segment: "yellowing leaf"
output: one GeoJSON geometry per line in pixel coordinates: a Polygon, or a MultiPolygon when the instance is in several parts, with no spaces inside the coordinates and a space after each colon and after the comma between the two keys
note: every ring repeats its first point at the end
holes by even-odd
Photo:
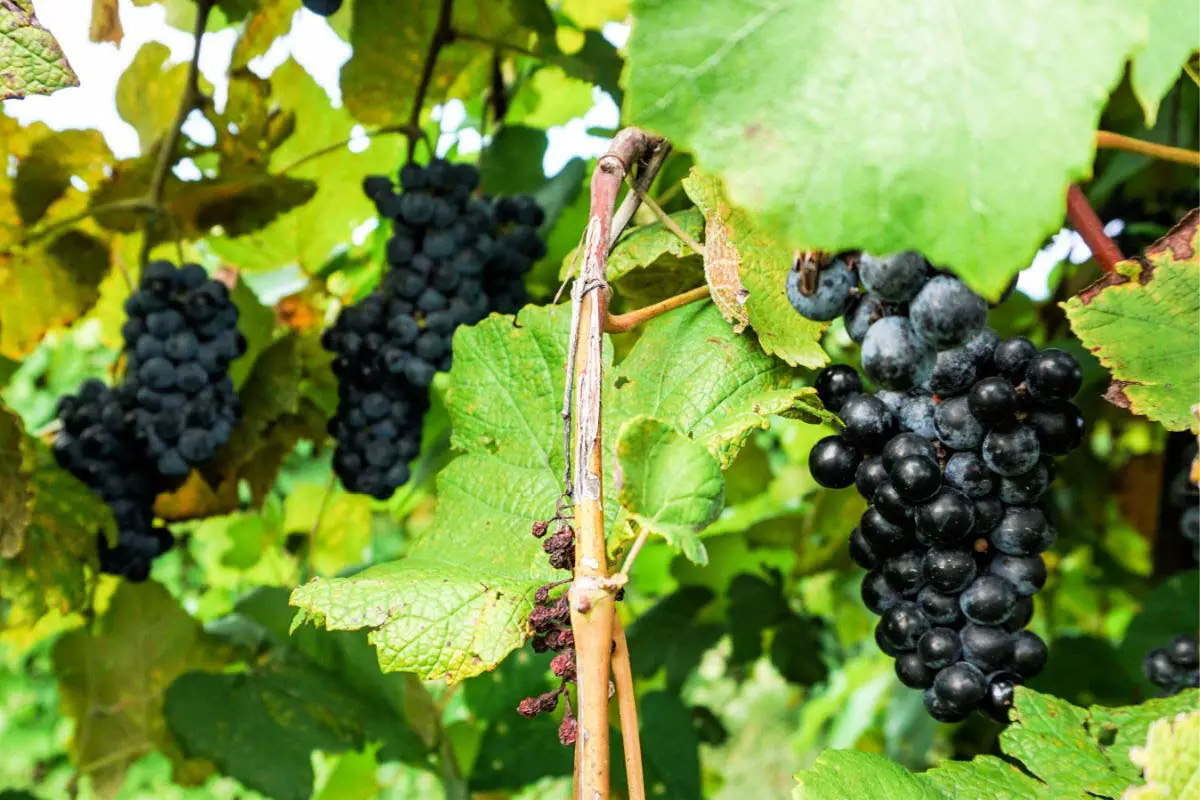
{"type": "Polygon", "coordinates": [[[0,4],[0,66],[0,100],[25,97],[30,94],[50,94],[60,89],[79,85],[79,81],[54,37],[39,23],[34,14],[30,0],[3,0],[0,4]]]}

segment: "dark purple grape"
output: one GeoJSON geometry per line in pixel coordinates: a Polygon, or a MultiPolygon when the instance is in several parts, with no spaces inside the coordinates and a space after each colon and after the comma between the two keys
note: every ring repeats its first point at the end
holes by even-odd
{"type": "Polygon", "coordinates": [[[1078,361],[1071,355],[1061,350],[1047,349],[1032,357],[1027,365],[1025,375],[1025,384],[1030,395],[1043,402],[1070,400],[1079,390],[1082,384],[1082,373],[1078,361]]]}
{"type": "Polygon", "coordinates": [[[988,535],[991,545],[1000,552],[1016,556],[1025,556],[1043,552],[1051,547],[1055,538],[1053,530],[1047,523],[1043,512],[1037,507],[1010,506],[1006,508],[1002,519],[992,529],[988,535]]]}
{"type": "Polygon", "coordinates": [[[1040,448],[1036,431],[1023,423],[1005,428],[995,429],[987,433],[983,440],[981,454],[988,467],[999,475],[1014,476],[1027,472],[1035,467],[1040,457],[1040,448]]]}
{"type": "Polygon", "coordinates": [[[971,387],[968,397],[970,411],[981,423],[989,427],[1005,424],[1012,419],[1019,406],[1019,398],[1011,382],[1001,376],[993,376],[979,381],[971,387]]]}
{"type": "Polygon", "coordinates": [[[939,671],[935,679],[932,690],[938,701],[954,713],[966,714],[976,709],[983,698],[986,687],[986,681],[982,672],[973,665],[960,661],[939,671]]]}
{"type": "Polygon", "coordinates": [[[933,370],[935,362],[935,351],[918,337],[907,319],[899,316],[889,316],[872,323],[862,343],[861,361],[864,372],[876,384],[884,389],[903,391],[919,385],[926,380],[933,370]]]}
{"type": "Polygon", "coordinates": [[[976,499],[989,496],[995,490],[997,483],[997,476],[989,470],[979,455],[973,452],[965,451],[954,453],[946,462],[944,476],[946,482],[970,498],[976,499]]]}
{"type": "Polygon", "coordinates": [[[980,575],[960,594],[960,606],[967,619],[979,625],[992,626],[1001,625],[1010,618],[1015,608],[1017,595],[1013,587],[1005,580],[993,575],[980,575]]]}
{"type": "Polygon", "coordinates": [[[865,499],[870,500],[878,486],[888,479],[887,471],[881,458],[876,455],[860,462],[855,474],[855,485],[860,495],[865,499]]]}
{"type": "Polygon", "coordinates": [[[902,458],[896,461],[889,474],[890,481],[901,498],[907,503],[914,504],[926,501],[939,491],[942,481],[941,472],[936,461],[921,455],[914,455],[902,458]]]}
{"type": "Polygon", "coordinates": [[[912,301],[910,308],[910,319],[914,330],[920,338],[934,348],[941,349],[955,347],[978,333],[985,327],[987,319],[987,303],[956,278],[940,275],[929,280],[912,301]]]}
{"type": "Polygon", "coordinates": [[[892,589],[900,596],[907,599],[915,598],[925,582],[922,559],[922,553],[915,551],[908,551],[889,558],[883,562],[881,570],[892,589]]]}
{"type": "Polygon", "coordinates": [[[859,394],[847,398],[841,408],[839,413],[845,427],[841,434],[849,445],[869,451],[882,448],[894,433],[895,421],[887,407],[878,399],[869,395],[859,394]]]}
{"type": "Polygon", "coordinates": [[[931,686],[937,671],[926,666],[919,655],[915,652],[900,652],[896,657],[895,666],[896,674],[901,683],[910,688],[923,689],[931,686]]]}
{"type": "Polygon", "coordinates": [[[856,471],[861,460],[859,452],[849,445],[842,436],[832,435],[819,440],[812,448],[809,455],[809,469],[814,478],[822,487],[838,489],[848,487],[854,483],[856,471]]]}
{"type": "Polygon", "coordinates": [[[1015,337],[1001,341],[996,345],[993,355],[994,364],[998,372],[1015,384],[1022,382],[1025,378],[1026,369],[1031,359],[1037,354],[1037,350],[1030,340],[1023,337],[1015,337]]]}
{"type": "Polygon", "coordinates": [[[956,662],[960,659],[962,648],[959,633],[949,628],[941,627],[934,627],[924,634],[919,642],[917,651],[924,665],[932,669],[939,670],[956,662]]]}
{"type": "Polygon", "coordinates": [[[905,303],[911,300],[925,284],[929,274],[929,265],[921,254],[911,251],[907,251],[890,255],[876,256],[863,252],[858,265],[859,276],[867,290],[873,293],[885,302],[896,303],[905,303]]]}
{"type": "Polygon", "coordinates": [[[877,615],[881,615],[901,601],[899,594],[894,591],[881,571],[870,571],[863,579],[861,586],[861,596],[866,608],[877,615]]]}
{"type": "Polygon", "coordinates": [[[960,633],[962,648],[962,659],[978,667],[982,672],[987,673],[1006,668],[1012,659],[1014,651],[1014,638],[1012,634],[998,627],[991,627],[968,623],[960,633]]]}
{"type": "Polygon", "coordinates": [[[974,506],[966,496],[951,487],[943,487],[932,499],[916,508],[914,515],[918,540],[930,546],[943,546],[955,544],[970,534],[974,523],[974,506]]]}
{"type": "Polygon", "coordinates": [[[1030,631],[1020,631],[1014,634],[1014,645],[1011,669],[1025,679],[1033,678],[1041,672],[1044,667],[1047,657],[1047,648],[1042,639],[1030,631]]]}
{"type": "Polygon", "coordinates": [[[789,302],[798,313],[808,319],[818,321],[830,321],[844,314],[853,298],[853,292],[857,284],[857,279],[845,261],[839,258],[820,270],[813,292],[806,294],[803,288],[802,271],[796,268],[788,273],[786,291],[789,302]]]}
{"type": "Polygon", "coordinates": [[[919,640],[930,627],[929,621],[916,603],[901,600],[886,610],[882,616],[880,623],[883,637],[892,647],[901,652],[915,649],[919,640]]]}
{"type": "Polygon", "coordinates": [[[846,399],[863,391],[863,385],[861,379],[856,370],[846,365],[832,365],[821,370],[816,379],[814,385],[818,395],[826,409],[835,413],[839,412],[846,399]]]}
{"type": "Polygon", "coordinates": [[[958,549],[931,549],[924,555],[923,566],[925,580],[941,593],[956,594],[966,588],[976,576],[977,570],[975,559],[970,551],[958,549]]]}
{"type": "Polygon", "coordinates": [[[1018,595],[1031,596],[1041,590],[1045,584],[1047,573],[1045,565],[1041,557],[1037,555],[1027,556],[1013,556],[998,552],[992,558],[988,567],[988,573],[1002,578],[1010,584],[1018,595]]]}

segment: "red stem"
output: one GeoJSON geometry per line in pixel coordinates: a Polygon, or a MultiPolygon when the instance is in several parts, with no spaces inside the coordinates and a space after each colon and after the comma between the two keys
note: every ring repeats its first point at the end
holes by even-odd
{"type": "Polygon", "coordinates": [[[1078,185],[1072,183],[1067,192],[1067,217],[1071,225],[1080,235],[1088,246],[1097,262],[1105,272],[1113,272],[1117,263],[1125,259],[1114,241],[1105,233],[1103,224],[1083,192],[1078,185]]]}

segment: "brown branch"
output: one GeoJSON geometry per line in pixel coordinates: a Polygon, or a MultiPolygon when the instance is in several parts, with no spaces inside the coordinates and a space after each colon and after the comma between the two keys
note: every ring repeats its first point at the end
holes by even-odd
{"type": "Polygon", "coordinates": [[[1197,168],[1200,168],[1200,151],[1148,142],[1112,132],[1100,130],[1096,134],[1095,140],[1097,149],[1112,149],[1121,150],[1197,168]]]}
{"type": "MultiPolygon", "coordinates": [[[[438,18],[422,68],[422,72],[415,93],[411,113],[407,124],[410,129],[420,129],[420,118],[432,80],[437,60],[442,48],[453,41],[454,33],[451,26],[453,7],[453,0],[441,0],[438,18]]],[[[417,139],[410,135],[408,145],[407,162],[411,163],[414,159],[417,139]]]]}
{"type": "Polygon", "coordinates": [[[198,92],[199,56],[208,18],[215,0],[196,0],[196,18],[193,30],[194,44],[183,93],[166,137],[161,143],[150,187],[144,199],[153,210],[146,216],[144,237],[138,262],[144,267],[148,261],[152,242],[152,230],[156,213],[170,214],[164,207],[165,188],[168,175],[175,160],[174,156],[182,133],[182,127],[195,105],[198,92]]]}
{"type": "Polygon", "coordinates": [[[614,216],[609,244],[610,250],[622,233],[638,209],[642,198],[649,189],[671,150],[671,145],[664,140],[658,140],[653,150],[644,160],[632,185],[634,191],[628,192],[614,216]]]}
{"type": "Polygon", "coordinates": [[[1117,263],[1124,259],[1117,245],[1104,231],[1104,226],[1085,195],[1078,185],[1072,183],[1067,192],[1067,217],[1072,227],[1078,232],[1090,249],[1096,261],[1105,272],[1113,272],[1117,263]]]}
{"type": "Polygon", "coordinates": [[[621,183],[628,172],[654,144],[654,139],[632,127],[616,134],[607,153],[598,160],[591,183],[591,208],[584,244],[584,256],[573,315],[578,336],[575,358],[576,372],[567,379],[574,382],[574,471],[573,490],[576,542],[574,579],[569,593],[572,625],[577,655],[578,735],[576,745],[577,777],[574,796],[591,800],[608,800],[610,779],[608,706],[614,619],[615,592],[609,580],[604,524],[601,430],[601,388],[603,384],[602,322],[606,317],[608,294],[606,267],[614,210],[621,183]]]}
{"type": "Polygon", "coordinates": [[[612,658],[613,681],[615,686],[622,734],[622,740],[627,779],[628,800],[646,800],[637,711],[629,649],[620,617],[614,619],[614,648],[612,658]]]}
{"type": "Polygon", "coordinates": [[[663,300],[657,303],[619,315],[608,315],[604,327],[606,333],[618,333],[627,331],[656,317],[688,304],[710,298],[710,288],[706,285],[663,300]]]}

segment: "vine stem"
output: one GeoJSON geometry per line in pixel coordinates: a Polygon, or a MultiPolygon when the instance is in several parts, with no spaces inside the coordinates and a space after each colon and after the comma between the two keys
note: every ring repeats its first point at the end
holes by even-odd
{"type": "Polygon", "coordinates": [[[1198,168],[1200,168],[1200,152],[1178,147],[1163,145],[1134,138],[1112,132],[1100,130],[1095,135],[1097,149],[1112,149],[1121,150],[1198,168]]]}
{"type": "MultiPolygon", "coordinates": [[[[454,33],[451,27],[453,0],[441,0],[438,18],[422,68],[422,72],[414,96],[412,108],[407,125],[410,129],[420,130],[420,118],[432,80],[437,60],[442,48],[454,40],[454,33]]],[[[407,162],[410,163],[414,160],[417,138],[409,136],[407,162]]]]}
{"type": "Polygon", "coordinates": [[[277,174],[286,174],[312,161],[343,149],[353,142],[360,138],[373,138],[386,135],[401,134],[408,136],[410,140],[425,138],[425,132],[418,127],[414,128],[408,123],[397,124],[384,126],[355,137],[350,137],[328,145],[306,154],[283,166],[277,174]]]}
{"type": "Polygon", "coordinates": [[[161,144],[150,187],[144,200],[145,204],[154,210],[146,215],[144,235],[139,261],[140,265],[144,267],[148,261],[152,242],[152,229],[156,212],[170,214],[163,206],[167,177],[174,160],[174,154],[182,134],[182,127],[194,106],[198,92],[199,58],[208,18],[215,0],[196,0],[196,17],[193,31],[194,43],[183,92],[174,118],[166,136],[161,144]]]}
{"type": "Polygon", "coordinates": [[[495,49],[509,51],[520,55],[537,59],[544,59],[543,55],[522,46],[476,34],[472,32],[454,30],[451,36],[451,41],[461,41],[474,43],[495,49]]]}
{"type": "Polygon", "coordinates": [[[1067,217],[1071,225],[1080,235],[1088,246],[1097,262],[1105,272],[1113,272],[1117,263],[1125,259],[1117,245],[1104,231],[1104,226],[1082,190],[1075,184],[1071,184],[1067,194],[1067,217]]]}
{"type": "Polygon", "coordinates": [[[608,333],[618,333],[627,331],[656,317],[688,304],[710,298],[710,288],[706,285],[663,300],[651,305],[618,315],[607,315],[604,330],[608,333]]]}
{"type": "Polygon", "coordinates": [[[601,444],[601,389],[603,384],[602,331],[608,300],[606,266],[617,195],[627,173],[657,142],[637,128],[626,128],[613,139],[607,152],[599,159],[592,178],[590,213],[584,241],[583,260],[573,312],[573,326],[578,332],[575,353],[575,372],[567,377],[575,386],[573,491],[576,539],[574,580],[569,591],[571,620],[577,655],[577,720],[575,797],[579,800],[606,800],[610,797],[609,732],[609,684],[614,637],[615,597],[608,576],[603,504],[603,452],[601,444]]]}
{"type": "Polygon", "coordinates": [[[616,692],[622,736],[622,742],[627,778],[628,800],[646,800],[637,711],[629,649],[624,629],[619,617],[614,618],[614,646],[612,658],[612,671],[616,692]]]}
{"type": "Polygon", "coordinates": [[[637,194],[639,198],[654,214],[660,222],[696,254],[702,257],[704,256],[704,247],[685,231],[662,209],[660,205],[656,202],[632,181],[630,187],[632,192],[637,194]]]}

